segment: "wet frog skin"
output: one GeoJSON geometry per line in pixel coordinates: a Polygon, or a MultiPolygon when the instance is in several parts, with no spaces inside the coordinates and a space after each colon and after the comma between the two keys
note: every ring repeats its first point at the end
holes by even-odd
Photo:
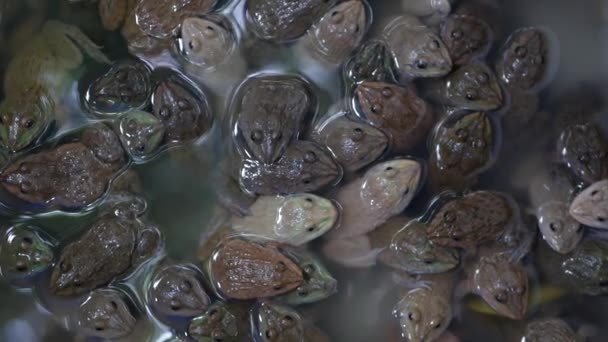
{"type": "Polygon", "coordinates": [[[77,315],[79,327],[89,336],[112,339],[124,337],[130,335],[135,328],[136,320],[129,308],[130,304],[125,294],[116,289],[108,288],[92,291],[88,299],[79,307],[77,315]]]}
{"type": "Polygon", "coordinates": [[[193,319],[188,328],[189,335],[197,342],[212,342],[218,340],[232,342],[243,342],[251,340],[250,331],[248,304],[243,305],[236,303],[221,302],[221,301],[211,305],[204,314],[193,319]]]}
{"type": "Polygon", "coordinates": [[[209,18],[185,18],[181,27],[181,35],[183,42],[183,52],[187,60],[193,64],[211,68],[216,66],[227,60],[234,49],[236,44],[235,39],[230,31],[223,24],[220,20],[209,18]]]}
{"type": "Polygon", "coordinates": [[[579,245],[566,259],[562,261],[560,271],[570,285],[577,291],[581,293],[593,296],[608,294],[608,274],[607,270],[608,260],[608,244],[601,240],[585,239],[579,245]]]}
{"type": "Polygon", "coordinates": [[[577,335],[567,323],[561,319],[557,318],[542,318],[533,321],[527,324],[522,340],[533,342],[551,341],[558,342],[581,342],[584,340],[577,335]]]}
{"type": "Polygon", "coordinates": [[[189,17],[193,17],[204,14],[212,10],[218,0],[162,0],[156,1],[140,0],[135,8],[134,13],[137,24],[142,31],[153,37],[162,39],[167,38],[175,34],[183,20],[189,17]]]}
{"type": "Polygon", "coordinates": [[[427,227],[427,234],[432,243],[441,246],[457,248],[468,250],[475,250],[476,246],[495,240],[504,233],[513,219],[513,209],[507,198],[500,193],[485,191],[476,191],[457,199],[451,200],[439,208],[433,216],[427,227]]]}
{"type": "Polygon", "coordinates": [[[247,0],[245,4],[248,20],[248,24],[249,28],[258,38],[276,43],[281,43],[293,40],[303,35],[322,14],[336,2],[335,0],[303,0],[299,1],[281,0],[247,0]]]}
{"type": "Polygon", "coordinates": [[[211,279],[221,293],[228,298],[241,300],[270,297],[288,292],[297,288],[303,281],[302,269],[290,259],[285,256],[275,247],[271,245],[267,246],[237,238],[227,240],[214,252],[209,265],[211,279]]]}
{"type": "Polygon", "coordinates": [[[367,31],[367,17],[365,5],[359,0],[352,0],[343,2],[329,9],[316,24],[314,24],[308,34],[308,38],[311,42],[312,46],[322,59],[332,63],[337,63],[341,62],[353,52],[360,44],[367,31]]]}
{"type": "Polygon", "coordinates": [[[387,149],[389,144],[389,138],[380,130],[366,123],[348,117],[348,115],[338,115],[320,124],[311,138],[316,142],[327,147],[334,156],[337,162],[341,165],[345,172],[350,173],[357,171],[372,163],[382,156],[387,149]]]}
{"type": "Polygon", "coordinates": [[[121,141],[123,146],[130,156],[136,161],[145,160],[151,158],[158,149],[162,143],[165,135],[165,128],[161,120],[155,116],[149,113],[141,111],[131,111],[120,118],[118,127],[121,141]]]}
{"type": "Polygon", "coordinates": [[[365,81],[388,82],[388,83],[396,81],[393,72],[393,64],[389,49],[384,42],[377,40],[370,40],[363,43],[352,58],[347,63],[344,67],[344,76],[350,86],[365,81]]]}
{"type": "Polygon", "coordinates": [[[190,317],[202,314],[206,309],[210,302],[210,298],[206,293],[199,280],[202,276],[198,270],[186,265],[173,265],[164,268],[157,272],[153,278],[152,285],[148,290],[148,300],[153,310],[162,315],[184,317],[190,317]]]}
{"type": "Polygon", "coordinates": [[[4,278],[23,278],[32,276],[44,270],[50,265],[53,260],[54,254],[54,247],[46,236],[39,232],[38,228],[24,224],[19,224],[6,231],[2,238],[0,246],[0,270],[4,278]]]}
{"type": "Polygon", "coordinates": [[[575,197],[570,206],[569,212],[572,217],[581,223],[588,226],[601,229],[608,229],[608,179],[607,179],[594,183],[585,189],[575,197]]]}
{"type": "Polygon", "coordinates": [[[593,183],[608,177],[608,145],[596,126],[590,123],[586,124],[569,126],[562,132],[557,144],[557,153],[575,176],[586,183],[593,183]]]}
{"type": "Polygon", "coordinates": [[[440,37],[445,44],[448,50],[454,65],[458,66],[468,64],[474,60],[483,58],[489,50],[493,40],[493,34],[491,29],[488,24],[479,18],[468,15],[451,15],[441,24],[440,31],[440,37]]]}
{"type": "Polygon", "coordinates": [[[526,28],[515,31],[511,35],[503,47],[496,68],[498,74],[501,80],[510,88],[514,88],[526,91],[529,91],[541,85],[547,76],[549,57],[549,43],[547,34],[538,28],[526,28]]]}
{"type": "Polygon", "coordinates": [[[143,63],[138,61],[125,61],[114,64],[108,71],[90,84],[85,100],[87,105],[93,112],[101,114],[115,114],[124,113],[134,109],[141,109],[147,105],[152,91],[149,68],[143,63]]]}
{"type": "Polygon", "coordinates": [[[166,131],[165,135],[166,141],[174,143],[181,143],[197,139],[210,129],[213,120],[205,98],[204,94],[197,94],[184,83],[186,82],[176,77],[171,77],[160,83],[156,88],[153,95],[153,114],[163,122],[166,131]]]}
{"type": "Polygon", "coordinates": [[[579,243],[582,239],[584,234],[583,226],[572,217],[569,213],[569,208],[568,203],[553,201],[544,204],[537,209],[538,225],[543,238],[552,249],[559,253],[566,254],[571,252],[579,243]]]}
{"type": "Polygon", "coordinates": [[[293,142],[286,150],[284,154],[276,163],[267,165],[255,160],[244,159],[240,172],[240,185],[250,193],[260,195],[283,195],[306,192],[314,192],[338,181],[341,177],[342,170],[326,149],[313,142],[299,140],[293,142]]]}
{"type": "Polygon", "coordinates": [[[48,21],[39,32],[26,43],[16,54],[9,64],[4,77],[5,98],[0,105],[0,144],[2,148],[12,152],[17,152],[34,143],[48,129],[55,118],[55,111],[61,102],[73,80],[74,74],[82,67],[84,60],[83,53],[100,63],[111,63],[100,50],[79,28],[56,21],[48,21]]]}
{"type": "Polygon", "coordinates": [[[277,341],[294,342],[305,341],[304,337],[304,333],[305,328],[302,317],[293,309],[287,306],[266,300],[258,304],[251,312],[251,321],[254,328],[254,340],[260,342],[272,342],[277,341]]]}
{"type": "Polygon", "coordinates": [[[104,195],[110,182],[116,175],[119,170],[125,166],[126,159],[118,138],[111,129],[103,124],[96,124],[84,130],[79,141],[59,145],[53,148],[25,156],[16,160],[5,169],[1,177],[2,185],[7,191],[23,201],[34,204],[43,204],[49,208],[66,209],[82,208],[92,203],[104,195]]]}
{"type": "Polygon", "coordinates": [[[391,139],[391,150],[396,153],[406,153],[415,147],[423,141],[434,122],[434,115],[429,105],[421,98],[417,94],[413,87],[402,87],[394,84],[364,81],[355,90],[355,95],[364,119],[372,125],[384,131],[391,139]]]}
{"type": "Polygon", "coordinates": [[[303,80],[293,77],[277,77],[271,76],[252,80],[246,87],[240,103],[240,109],[236,123],[237,134],[242,143],[246,153],[252,158],[266,164],[271,164],[278,160],[283,154],[292,140],[298,137],[304,121],[313,108],[314,99],[310,90],[303,80]]]}

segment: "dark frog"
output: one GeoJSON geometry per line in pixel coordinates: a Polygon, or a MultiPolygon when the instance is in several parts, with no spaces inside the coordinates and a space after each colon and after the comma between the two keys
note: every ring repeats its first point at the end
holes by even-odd
{"type": "Polygon", "coordinates": [[[608,293],[608,243],[599,240],[585,239],[561,264],[561,271],[566,280],[575,288],[582,293],[590,295],[603,295],[608,293]]]}
{"type": "Polygon", "coordinates": [[[201,284],[201,280],[202,276],[198,270],[188,265],[173,265],[161,269],[153,278],[151,282],[152,284],[148,291],[148,298],[149,304],[156,312],[164,315],[186,317],[202,314],[210,303],[210,299],[201,284]]]}
{"type": "Polygon", "coordinates": [[[213,119],[208,106],[205,95],[201,92],[199,93],[187,85],[185,81],[177,77],[170,77],[158,85],[155,90],[153,96],[153,114],[160,119],[165,127],[166,135],[166,142],[181,143],[197,139],[210,129],[213,119]]]}
{"type": "Polygon", "coordinates": [[[4,170],[1,178],[3,187],[16,197],[29,203],[45,205],[49,208],[66,209],[82,208],[92,203],[105,194],[110,182],[123,167],[127,161],[118,137],[110,128],[103,124],[96,124],[85,129],[82,133],[78,141],[63,143],[49,149],[25,156],[14,161],[4,170]]]}
{"type": "Polygon", "coordinates": [[[595,125],[589,124],[568,126],[562,133],[557,144],[557,151],[561,158],[574,175],[586,183],[593,183],[608,177],[608,145],[595,125]]]}
{"type": "Polygon", "coordinates": [[[493,35],[492,31],[488,24],[477,17],[466,15],[451,15],[441,24],[440,35],[449,52],[454,65],[464,65],[474,60],[483,58],[489,50],[492,43],[493,35]]]}
{"type": "Polygon", "coordinates": [[[188,328],[188,332],[193,339],[198,342],[206,342],[225,341],[229,342],[246,341],[251,341],[248,304],[221,302],[216,302],[210,306],[204,314],[193,319],[188,328]]]}
{"type": "Polygon", "coordinates": [[[54,252],[54,247],[49,239],[40,232],[34,227],[22,223],[11,228],[5,233],[0,246],[0,270],[5,278],[21,278],[31,276],[40,272],[47,268],[52,263],[54,252]]]}
{"type": "Polygon", "coordinates": [[[137,321],[130,309],[131,302],[126,295],[119,290],[110,288],[104,288],[92,292],[88,299],[81,305],[77,313],[78,325],[87,335],[92,336],[111,339],[124,337],[130,335],[134,330],[137,321]]]}
{"type": "Polygon", "coordinates": [[[287,0],[247,0],[245,5],[250,26],[255,35],[262,39],[278,43],[293,40],[303,35],[312,25],[317,20],[323,15],[327,9],[335,3],[335,0],[301,0],[297,1],[287,0]]]}
{"type": "Polygon", "coordinates": [[[357,84],[364,81],[391,82],[395,81],[393,70],[393,64],[389,49],[384,42],[373,40],[365,43],[347,63],[344,68],[344,75],[349,84],[357,84]]]}
{"type": "Polygon", "coordinates": [[[290,194],[304,192],[314,192],[338,181],[341,177],[341,168],[326,149],[315,143],[307,141],[299,140],[292,143],[278,161],[273,164],[264,164],[256,160],[247,159],[243,162],[240,172],[240,185],[249,192],[260,195],[290,194]]]}
{"type": "Polygon", "coordinates": [[[254,340],[262,342],[272,342],[276,341],[289,342],[296,342],[305,341],[305,326],[302,317],[293,309],[287,306],[269,301],[263,301],[254,308],[251,313],[251,320],[254,333],[254,340]]]}

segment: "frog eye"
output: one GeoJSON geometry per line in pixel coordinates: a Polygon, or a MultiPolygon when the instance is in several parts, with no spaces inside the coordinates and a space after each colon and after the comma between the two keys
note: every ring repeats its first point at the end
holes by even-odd
{"type": "Polygon", "coordinates": [[[30,249],[33,243],[33,239],[31,237],[27,236],[21,239],[20,248],[22,250],[26,250],[30,249]]]}
{"type": "Polygon", "coordinates": [[[333,11],[330,16],[332,22],[335,23],[340,23],[343,19],[344,18],[343,14],[339,11],[333,11]]]}
{"type": "Polygon", "coordinates": [[[308,295],[309,293],[307,289],[301,286],[300,286],[296,289],[298,296],[299,296],[303,297],[308,295]]]}
{"type": "Polygon", "coordinates": [[[304,161],[310,163],[312,163],[316,161],[317,159],[317,157],[315,153],[311,151],[308,151],[304,156],[304,161]]]}
{"type": "Polygon", "coordinates": [[[415,310],[411,310],[408,314],[408,319],[413,322],[418,322],[420,319],[421,318],[421,314],[419,310],[413,309],[415,310]]]}
{"type": "Polygon", "coordinates": [[[32,188],[31,184],[29,182],[23,181],[25,182],[20,183],[20,192],[24,194],[27,194],[31,192],[32,188]]]}
{"type": "Polygon", "coordinates": [[[181,305],[180,301],[176,299],[172,299],[169,304],[171,310],[176,311],[180,310],[182,306],[181,305]]]}
{"type": "Polygon", "coordinates": [[[136,144],[135,149],[136,150],[141,153],[142,152],[144,152],[146,148],[146,146],[145,142],[141,141],[140,142],[136,144]]]}
{"type": "Polygon", "coordinates": [[[389,98],[393,96],[393,90],[389,87],[384,87],[381,92],[382,96],[386,98],[389,98]]]}
{"type": "Polygon", "coordinates": [[[383,107],[382,105],[378,103],[374,103],[371,108],[371,111],[376,114],[378,114],[382,112],[383,107]]]}
{"type": "Polygon", "coordinates": [[[277,141],[281,139],[282,137],[282,132],[279,130],[273,130],[271,133],[271,138],[273,141],[277,141]]]}
{"type": "Polygon", "coordinates": [[[514,51],[517,57],[522,58],[526,56],[527,54],[527,48],[523,46],[517,46],[514,51]]]}
{"type": "Polygon", "coordinates": [[[430,42],[429,42],[428,46],[430,50],[434,51],[439,49],[440,45],[439,41],[435,39],[434,39],[430,42]]]}
{"type": "Polygon", "coordinates": [[[472,101],[473,101],[477,100],[478,96],[478,94],[476,90],[472,89],[468,89],[466,92],[465,96],[467,100],[472,101]]]}
{"type": "Polygon", "coordinates": [[[441,322],[437,322],[439,323],[435,324],[434,329],[439,329],[441,326],[442,325],[441,322]]]}
{"type": "Polygon", "coordinates": [[[353,133],[352,138],[353,141],[360,141],[362,140],[364,136],[364,132],[361,128],[357,127],[358,128],[353,129],[353,133]]]}
{"type": "Polygon", "coordinates": [[[551,222],[549,225],[550,230],[554,232],[558,232],[561,231],[561,222],[551,222]]]}
{"type": "Polygon", "coordinates": [[[489,77],[488,73],[484,72],[483,72],[478,75],[478,81],[481,83],[487,83],[489,81],[489,77]]]}
{"type": "Polygon", "coordinates": [[[190,50],[197,52],[201,50],[200,49],[201,45],[199,41],[195,39],[188,41],[188,46],[190,50]]]}
{"type": "Polygon", "coordinates": [[[315,267],[313,265],[309,264],[308,264],[303,267],[303,272],[308,275],[309,275],[315,272],[315,267]]]}
{"type": "Polygon", "coordinates": [[[507,300],[507,294],[503,291],[500,292],[494,295],[494,297],[497,302],[501,303],[505,303],[507,300]]]}
{"type": "Polygon", "coordinates": [[[20,122],[21,126],[27,129],[28,129],[33,127],[35,123],[34,119],[30,118],[23,118],[20,122]]]}
{"type": "Polygon", "coordinates": [[[308,231],[306,232],[311,232],[315,231],[316,227],[314,226],[315,225],[311,226],[306,229],[308,231]]]}
{"type": "Polygon", "coordinates": [[[426,61],[422,60],[417,60],[415,63],[416,67],[423,70],[427,68],[428,67],[428,63],[426,61]]]}
{"type": "Polygon", "coordinates": [[[250,137],[252,141],[259,144],[262,140],[263,136],[262,132],[260,130],[256,130],[251,133],[250,137]]]}

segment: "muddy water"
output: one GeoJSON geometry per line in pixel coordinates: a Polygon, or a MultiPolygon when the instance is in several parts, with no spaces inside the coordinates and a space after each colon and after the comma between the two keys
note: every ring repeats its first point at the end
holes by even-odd
{"type": "MultiPolygon", "coordinates": [[[[205,228],[215,202],[211,179],[223,154],[224,139],[217,128],[205,139],[195,146],[172,149],[161,154],[154,161],[134,167],[142,180],[145,196],[149,202],[149,219],[159,225],[165,237],[167,254],[177,261],[193,262],[200,234],[205,228]]],[[[569,0],[512,0],[503,2],[506,32],[528,25],[542,26],[554,33],[559,43],[560,62],[550,88],[543,93],[542,102],[547,103],[563,91],[580,83],[601,84],[608,76],[608,4],[601,0],[583,0],[574,2],[569,0]]],[[[186,74],[206,92],[220,124],[229,115],[230,95],[245,76],[262,72],[301,73],[313,82],[319,99],[318,116],[326,115],[332,107],[345,102],[340,70],[317,62],[302,54],[298,43],[280,48],[252,42],[239,33],[243,60],[235,62],[236,67],[217,77],[194,70],[184,70],[171,54],[143,58],[153,67],[169,67],[186,74]]],[[[397,341],[399,334],[391,311],[397,300],[397,290],[388,272],[378,268],[356,271],[346,270],[329,263],[329,267],[339,282],[339,292],[328,300],[304,309],[335,341],[397,341]]],[[[16,290],[0,280],[0,341],[67,341],[73,336],[64,329],[71,324],[68,319],[54,317],[48,310],[47,299],[42,295],[35,296],[28,290],[16,290]]],[[[0,41],[3,51],[0,63],[7,64],[12,48],[28,36],[28,27],[33,30],[41,18],[52,17],[80,25],[95,41],[103,41],[114,60],[126,56],[126,48],[118,35],[101,33],[95,26],[95,6],[70,7],[57,1],[30,0],[18,18],[9,18],[3,13],[0,17],[5,32],[14,32],[17,26],[26,27],[19,36],[1,35],[0,41]]],[[[484,176],[479,187],[507,191],[525,205],[525,193],[512,185],[524,183],[530,174],[520,172],[520,165],[545,155],[549,129],[545,135],[542,129],[529,134],[525,129],[509,143],[505,143],[496,163],[484,176]]],[[[594,341],[605,341],[608,337],[608,298],[566,296],[547,305],[531,306],[530,316],[558,315],[569,319],[594,341]]],[[[456,318],[449,329],[465,341],[513,341],[522,328],[520,323],[478,313],[465,304],[457,307],[456,318]]],[[[73,236],[89,217],[81,215],[52,214],[34,219],[58,239],[73,236]]],[[[370,36],[377,34],[382,26],[398,11],[398,0],[369,0],[374,16],[370,36]]],[[[235,32],[241,32],[244,26],[243,0],[225,1],[223,13],[232,15],[235,32]]],[[[150,340],[171,340],[172,336],[161,323],[143,328],[150,340]]],[[[71,106],[75,112],[80,110],[79,84],[74,83],[71,106]]],[[[51,303],[55,312],[67,313],[74,307],[72,302],[51,303]]],[[[427,200],[420,197],[408,213],[414,215],[419,214],[427,200]]],[[[2,224],[27,219],[14,214],[0,218],[2,224]]],[[[59,132],[83,125],[86,120],[71,120],[59,132]]],[[[606,115],[600,120],[608,132],[608,119],[606,115]]],[[[132,280],[127,286],[137,288],[139,280],[132,280]]],[[[506,37],[497,37],[500,44],[506,37]]]]}

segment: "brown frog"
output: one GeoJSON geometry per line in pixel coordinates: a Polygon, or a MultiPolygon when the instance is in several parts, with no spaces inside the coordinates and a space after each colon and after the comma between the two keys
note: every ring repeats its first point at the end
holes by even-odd
{"type": "Polygon", "coordinates": [[[59,296],[69,296],[78,295],[104,285],[123,275],[142,261],[154,254],[158,248],[158,244],[147,244],[148,239],[158,242],[160,233],[155,227],[143,227],[139,221],[122,219],[113,215],[104,215],[94,222],[92,226],[77,240],[70,243],[63,248],[59,260],[54,266],[50,281],[50,290],[52,294],[59,296]]]}
{"type": "Polygon", "coordinates": [[[55,147],[22,157],[11,163],[3,172],[1,179],[3,187],[9,192],[20,199],[33,204],[39,204],[58,209],[72,209],[84,207],[92,203],[104,195],[110,182],[125,165],[127,161],[119,140],[115,133],[104,124],[96,124],[84,129],[78,141],[60,144],[55,147]]]}
{"type": "Polygon", "coordinates": [[[137,321],[129,307],[131,304],[126,294],[119,290],[111,288],[106,288],[93,291],[88,298],[80,307],[77,314],[77,324],[87,335],[96,337],[112,339],[129,336],[134,330],[137,321]]]}
{"type": "Polygon", "coordinates": [[[545,341],[558,342],[582,342],[584,339],[577,335],[567,323],[561,319],[557,318],[541,318],[528,323],[526,326],[522,340],[528,342],[541,342],[545,341]]]}
{"type": "Polygon", "coordinates": [[[514,219],[514,211],[508,199],[501,193],[485,191],[476,191],[459,198],[450,201],[440,207],[434,214],[427,227],[427,233],[432,243],[442,246],[460,248],[467,250],[475,250],[477,246],[487,242],[494,241],[504,233],[514,219]]]}
{"type": "Polygon", "coordinates": [[[270,301],[263,301],[254,308],[251,313],[251,317],[252,329],[254,333],[254,340],[266,342],[278,341],[291,342],[309,342],[305,337],[305,327],[303,319],[299,313],[290,307],[270,301]]]}
{"type": "Polygon", "coordinates": [[[173,143],[181,143],[197,139],[210,129],[213,119],[204,93],[196,91],[186,84],[186,82],[177,77],[170,77],[158,84],[154,91],[152,100],[153,106],[153,114],[159,118],[163,123],[165,127],[165,141],[173,143]]]}
{"type": "Polygon", "coordinates": [[[393,64],[389,49],[384,42],[377,40],[370,40],[365,42],[355,54],[347,63],[343,68],[344,77],[349,85],[354,85],[362,82],[366,80],[380,82],[394,82],[395,78],[393,71],[393,64]]]}
{"type": "Polygon", "coordinates": [[[451,15],[441,24],[440,31],[440,36],[449,51],[452,61],[456,65],[465,65],[477,59],[482,59],[488,52],[491,46],[493,39],[493,34],[489,25],[480,18],[468,15],[456,15],[451,15]]]}
{"type": "Polygon", "coordinates": [[[492,154],[494,146],[494,129],[487,115],[483,111],[464,115],[454,121],[451,117],[441,124],[433,137],[432,144],[432,151],[430,163],[432,177],[441,184],[458,184],[473,177],[489,165],[492,159],[492,154]]]}
{"type": "Polygon", "coordinates": [[[225,302],[219,301],[212,304],[203,315],[197,317],[192,320],[188,328],[188,333],[195,341],[200,342],[226,341],[231,342],[243,342],[251,340],[251,336],[249,320],[249,305],[231,302],[225,302]]]}
{"type": "Polygon", "coordinates": [[[147,296],[150,307],[158,314],[170,316],[189,317],[198,315],[203,313],[211,302],[201,283],[202,274],[194,266],[177,264],[165,267],[156,272],[151,281],[151,285],[148,290],[147,296]]]}
{"type": "Polygon", "coordinates": [[[258,38],[277,43],[281,43],[293,40],[303,35],[322,14],[336,2],[335,0],[302,0],[298,1],[284,0],[247,0],[245,4],[248,21],[251,30],[258,38]]]}
{"type": "Polygon", "coordinates": [[[125,0],[121,1],[111,0],[98,0],[98,9],[102,24],[105,29],[109,31],[113,31],[122,27],[125,23],[129,15],[135,7],[139,0],[125,0]]]}
{"type": "Polygon", "coordinates": [[[314,108],[314,100],[310,87],[301,79],[296,77],[266,76],[267,77],[254,78],[245,83],[242,98],[240,98],[240,108],[236,118],[235,127],[239,141],[238,148],[243,148],[245,153],[254,159],[266,164],[270,164],[276,161],[282,156],[291,140],[297,138],[305,120],[314,108]]]}
{"type": "Polygon", "coordinates": [[[410,151],[425,139],[434,122],[434,114],[430,106],[421,98],[417,94],[412,86],[404,87],[389,83],[365,81],[356,87],[355,93],[363,118],[372,125],[381,129],[391,138],[391,150],[396,153],[405,153],[410,151]]]}
{"type": "Polygon", "coordinates": [[[293,142],[286,150],[283,156],[273,164],[264,164],[259,161],[247,159],[243,161],[240,173],[240,186],[251,193],[258,195],[280,195],[307,192],[314,192],[339,181],[341,177],[341,168],[326,149],[315,143],[302,140],[293,142]]]}
{"type": "Polygon", "coordinates": [[[316,128],[312,138],[316,142],[327,147],[334,156],[336,160],[343,168],[345,172],[354,172],[372,163],[382,156],[387,149],[389,144],[389,138],[380,130],[366,123],[350,118],[348,114],[343,113],[339,113],[320,123],[316,128]]]}
{"type": "Polygon", "coordinates": [[[582,181],[589,184],[596,182],[608,177],[608,145],[595,124],[585,124],[569,126],[562,132],[557,144],[557,153],[573,174],[582,181]]]}
{"type": "Polygon", "coordinates": [[[548,75],[550,58],[550,52],[549,39],[546,33],[540,29],[532,27],[517,30],[511,34],[501,50],[501,54],[496,66],[497,72],[501,80],[505,83],[507,87],[528,91],[534,90],[544,83],[548,75]]]}
{"type": "Polygon", "coordinates": [[[213,254],[208,266],[211,280],[219,292],[227,298],[242,300],[269,297],[289,292],[297,288],[303,281],[302,271],[297,264],[283,254],[271,243],[265,245],[239,238],[229,238],[222,243],[213,254]]]}
{"type": "Polygon", "coordinates": [[[155,1],[139,0],[135,8],[134,13],[137,24],[143,32],[153,37],[163,39],[175,35],[180,25],[185,18],[197,16],[204,14],[211,11],[217,2],[217,0],[161,0],[155,1]]]}

